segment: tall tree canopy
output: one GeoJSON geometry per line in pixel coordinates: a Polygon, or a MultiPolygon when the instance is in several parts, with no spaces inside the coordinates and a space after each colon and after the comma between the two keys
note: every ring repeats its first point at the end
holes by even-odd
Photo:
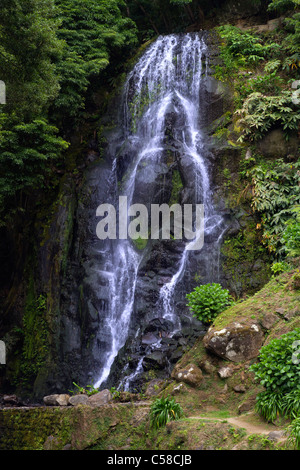
{"type": "Polygon", "coordinates": [[[57,0],[56,3],[58,8],[57,13],[60,24],[57,36],[64,41],[65,45],[62,57],[57,64],[57,71],[60,81],[61,91],[55,104],[56,114],[75,117],[84,106],[84,95],[89,84],[89,77],[99,75],[113,60],[122,60],[122,54],[137,45],[137,32],[134,22],[122,14],[121,8],[125,8],[125,3],[121,0],[65,0],[57,0]]]}
{"type": "Polygon", "coordinates": [[[32,188],[41,188],[53,166],[53,162],[59,160],[62,151],[67,147],[67,143],[57,134],[65,129],[65,122],[70,128],[85,106],[85,94],[92,76],[97,76],[113,61],[121,61],[125,52],[134,48],[137,44],[136,28],[134,22],[126,16],[125,3],[121,0],[1,0],[0,21],[0,79],[6,83],[7,104],[0,106],[0,203],[2,210],[9,199],[13,208],[19,207],[24,198],[22,194],[32,188]]]}

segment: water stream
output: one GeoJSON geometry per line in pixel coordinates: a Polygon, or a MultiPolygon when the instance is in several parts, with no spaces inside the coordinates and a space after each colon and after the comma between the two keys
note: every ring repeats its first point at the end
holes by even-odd
{"type": "MultiPolygon", "coordinates": [[[[160,37],[149,47],[128,76],[124,88],[121,121],[123,140],[122,152],[127,157],[121,180],[117,170],[121,155],[116,154],[112,166],[110,183],[115,204],[119,196],[126,196],[128,205],[135,203],[143,203],[148,207],[155,202],[169,202],[164,199],[167,189],[166,182],[170,171],[166,161],[166,153],[172,153],[180,163],[181,173],[186,170],[185,185],[188,191],[188,201],[204,205],[205,217],[204,223],[205,237],[211,237],[209,253],[200,260],[204,265],[205,279],[216,282],[218,278],[219,262],[219,249],[223,234],[226,229],[223,219],[214,209],[205,141],[200,123],[203,110],[201,88],[207,77],[208,68],[207,63],[208,47],[202,34],[191,33],[183,35],[172,35],[160,37]],[[171,139],[167,139],[166,125],[171,118],[173,124],[169,128],[171,139]]],[[[109,300],[101,330],[98,334],[100,344],[102,333],[109,337],[104,355],[103,366],[95,382],[95,387],[100,387],[108,378],[115,359],[128,338],[136,298],[141,294],[137,289],[139,270],[150,250],[139,250],[131,239],[104,243],[101,249],[105,260],[97,274],[105,281],[109,291],[109,300]]],[[[166,281],[159,288],[156,302],[151,314],[153,318],[158,317],[167,320],[173,325],[169,332],[171,336],[182,327],[176,311],[176,289],[190,268],[190,264],[196,254],[188,249],[189,241],[183,245],[166,281]]],[[[127,376],[122,382],[125,389],[130,389],[130,384],[143,369],[143,356],[137,363],[136,370],[127,376]]],[[[152,345],[152,350],[161,347],[159,343],[152,345]]]]}

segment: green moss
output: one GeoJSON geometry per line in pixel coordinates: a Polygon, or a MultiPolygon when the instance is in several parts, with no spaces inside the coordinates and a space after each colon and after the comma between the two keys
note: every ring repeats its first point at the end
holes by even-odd
{"type": "Polygon", "coordinates": [[[55,445],[59,450],[70,441],[71,435],[71,427],[70,420],[71,410],[66,409],[62,410],[54,408],[36,408],[20,410],[14,409],[1,410],[0,415],[1,428],[3,425],[4,431],[0,439],[0,450],[42,450],[47,437],[51,436],[55,437],[55,445]]]}
{"type": "Polygon", "coordinates": [[[221,329],[227,326],[228,324],[237,320],[242,324],[250,320],[253,324],[253,317],[260,322],[266,314],[270,313],[274,314],[278,309],[282,309],[286,312],[290,312],[295,311],[295,316],[291,320],[287,321],[278,316],[278,324],[276,324],[272,333],[276,331],[281,334],[285,329],[290,330],[300,325],[299,308],[299,294],[290,288],[290,282],[294,272],[284,273],[268,282],[261,290],[251,297],[227,309],[218,316],[214,322],[215,329],[221,329]]]}
{"type": "MultiPolygon", "coordinates": [[[[271,272],[270,261],[267,255],[265,248],[261,245],[257,235],[256,227],[254,219],[249,219],[245,221],[245,228],[240,231],[236,236],[225,239],[221,251],[223,258],[223,263],[222,267],[225,275],[229,280],[229,287],[231,292],[238,298],[245,294],[253,294],[270,279],[271,272]]],[[[239,221],[243,223],[242,219],[239,221]]]]}
{"type": "Polygon", "coordinates": [[[148,240],[149,239],[142,238],[140,237],[136,239],[132,239],[133,242],[135,246],[138,250],[142,250],[147,246],[148,240]]]}
{"type": "Polygon", "coordinates": [[[20,358],[17,365],[18,365],[13,374],[13,381],[18,388],[31,389],[33,383],[37,375],[44,365],[49,352],[49,328],[47,320],[47,297],[43,294],[37,295],[34,284],[33,274],[31,274],[29,282],[25,304],[22,329],[20,331],[22,338],[22,348],[20,358]]]}
{"type": "Polygon", "coordinates": [[[182,190],[183,186],[183,184],[181,176],[179,171],[178,170],[174,170],[172,176],[172,190],[169,202],[169,205],[179,203],[179,199],[180,191],[182,190]]]}

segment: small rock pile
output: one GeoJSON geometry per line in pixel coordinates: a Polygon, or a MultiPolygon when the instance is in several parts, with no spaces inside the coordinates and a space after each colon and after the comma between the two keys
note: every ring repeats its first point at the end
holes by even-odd
{"type": "Polygon", "coordinates": [[[105,389],[95,394],[89,396],[86,394],[79,394],[71,396],[67,394],[54,394],[46,396],[43,399],[44,404],[47,406],[69,406],[86,405],[94,407],[102,406],[110,403],[113,399],[112,395],[109,390],[105,389]]]}

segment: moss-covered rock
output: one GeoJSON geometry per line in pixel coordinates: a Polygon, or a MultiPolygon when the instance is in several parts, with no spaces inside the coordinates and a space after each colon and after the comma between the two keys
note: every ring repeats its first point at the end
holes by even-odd
{"type": "Polygon", "coordinates": [[[263,333],[259,325],[254,322],[250,322],[250,324],[243,325],[237,321],[228,325],[226,328],[220,329],[211,328],[206,335],[203,340],[205,347],[218,356],[225,359],[235,362],[247,361],[248,360],[257,357],[260,349],[263,343],[263,333]]]}

